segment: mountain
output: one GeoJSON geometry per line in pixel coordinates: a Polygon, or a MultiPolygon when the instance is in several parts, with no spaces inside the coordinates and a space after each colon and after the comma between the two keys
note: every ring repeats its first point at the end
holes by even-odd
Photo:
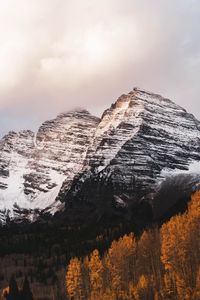
{"type": "Polygon", "coordinates": [[[91,115],[85,110],[78,110],[72,112],[60,114],[53,120],[47,121],[41,126],[36,134],[30,131],[22,131],[18,133],[10,132],[0,141],[0,200],[1,218],[4,223],[7,216],[14,218],[21,218],[25,217],[34,220],[40,211],[44,209],[49,210],[52,214],[57,210],[61,209],[62,204],[58,200],[55,204],[55,199],[58,194],[64,180],[67,178],[68,182],[72,182],[74,175],[81,170],[86,153],[89,146],[99,119],[91,115]]]}
{"type": "Polygon", "coordinates": [[[71,211],[69,216],[73,219],[82,214],[84,209],[87,217],[99,219],[106,214],[109,220],[113,214],[118,214],[122,211],[129,219],[138,205],[145,202],[151,205],[155,218],[166,212],[184,197],[189,197],[192,192],[200,187],[200,122],[192,115],[186,112],[186,110],[171,101],[160,96],[140,89],[136,88],[128,94],[121,96],[109,109],[105,111],[97,128],[92,143],[89,148],[85,160],[83,172],[76,177],[69,189],[61,188],[60,196],[66,204],[66,211],[71,211]],[[166,187],[168,187],[167,192],[171,189],[177,193],[166,199],[166,187]]]}
{"type": "Polygon", "coordinates": [[[1,219],[5,222],[6,214],[15,219],[28,218],[33,221],[41,211],[53,214],[58,211],[65,209],[69,219],[84,218],[91,218],[99,219],[104,215],[125,214],[128,219],[137,205],[145,202],[151,205],[158,216],[162,205],[166,210],[175,205],[179,198],[199,187],[200,179],[200,122],[183,108],[159,95],[135,88],[128,94],[122,96],[104,112],[101,119],[96,118],[84,110],[79,110],[62,114],[53,120],[45,122],[35,135],[32,131],[10,132],[0,142],[0,199],[1,219]],[[183,195],[176,195],[162,204],[161,198],[167,186],[173,186],[175,181],[174,191],[183,183],[183,195]]]}

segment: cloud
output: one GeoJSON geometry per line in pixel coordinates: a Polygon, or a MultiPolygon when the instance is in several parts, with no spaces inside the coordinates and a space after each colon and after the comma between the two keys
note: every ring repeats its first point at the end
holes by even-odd
{"type": "Polygon", "coordinates": [[[122,93],[127,92],[134,86],[139,86],[162,94],[172,99],[200,117],[199,108],[199,95],[200,89],[198,79],[200,67],[200,50],[199,29],[200,7],[199,1],[185,0],[166,1],[146,0],[72,0],[0,0],[0,95],[0,135],[11,129],[18,129],[27,127],[35,129],[41,121],[54,116],[59,112],[78,106],[86,107],[98,114],[122,93]]]}

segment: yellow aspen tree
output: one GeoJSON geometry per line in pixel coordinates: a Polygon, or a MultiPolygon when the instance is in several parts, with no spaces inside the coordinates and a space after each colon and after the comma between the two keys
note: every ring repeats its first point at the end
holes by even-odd
{"type": "Polygon", "coordinates": [[[89,276],[90,280],[91,292],[94,297],[97,295],[101,294],[103,291],[103,276],[104,268],[102,262],[100,258],[99,252],[98,250],[94,250],[91,255],[90,258],[88,265],[89,269],[89,276]]]}
{"type": "Polygon", "coordinates": [[[192,197],[192,199],[188,207],[188,211],[182,215],[175,216],[168,222],[163,225],[161,229],[162,251],[161,259],[164,265],[166,271],[168,271],[174,274],[175,282],[177,290],[177,295],[178,299],[190,299],[192,296],[192,292],[195,288],[196,280],[196,276],[200,262],[200,192],[196,192],[192,197]]]}
{"type": "Polygon", "coordinates": [[[169,299],[175,297],[176,293],[176,288],[174,280],[174,276],[173,276],[172,272],[169,271],[164,274],[163,282],[164,280],[164,286],[162,291],[162,295],[164,299],[168,299],[169,297],[169,299]]]}
{"type": "Polygon", "coordinates": [[[198,220],[200,216],[200,190],[196,192],[192,197],[191,201],[188,206],[188,213],[193,215],[193,218],[195,218],[195,216],[198,220]]]}
{"type": "Polygon", "coordinates": [[[80,299],[84,299],[83,296],[83,291],[81,273],[81,263],[79,259],[78,258],[75,258],[71,259],[67,269],[66,279],[66,283],[67,293],[69,295],[70,299],[75,299],[79,300],[80,299]]]}
{"type": "Polygon", "coordinates": [[[114,241],[109,249],[105,260],[107,268],[108,268],[113,289],[118,293],[119,293],[123,290],[128,290],[128,286],[133,277],[134,265],[134,257],[136,249],[136,243],[133,234],[129,234],[131,235],[125,235],[122,239],[121,237],[118,241],[114,241]]]}
{"type": "Polygon", "coordinates": [[[130,283],[129,286],[129,299],[140,300],[140,298],[137,285],[135,285],[132,283],[130,283]]]}
{"type": "Polygon", "coordinates": [[[118,292],[121,288],[122,284],[121,283],[121,270],[119,270],[118,265],[120,264],[119,260],[118,255],[120,256],[117,245],[118,245],[116,241],[114,241],[108,251],[108,253],[106,259],[105,258],[106,265],[109,271],[111,283],[113,290],[118,292]]]}
{"type": "MultiPolygon", "coordinates": [[[[109,288],[107,288],[103,294],[101,298],[101,299],[98,300],[118,300],[118,298],[114,292],[115,291],[113,291],[109,288]]],[[[97,300],[96,298],[95,300],[97,300]]]]}
{"type": "Polygon", "coordinates": [[[141,275],[138,282],[138,287],[141,289],[147,289],[148,285],[148,283],[147,278],[143,275],[141,275]]]}
{"type": "Polygon", "coordinates": [[[126,283],[128,283],[134,279],[133,277],[135,276],[135,272],[136,262],[135,264],[136,258],[136,242],[135,238],[133,234],[128,234],[130,235],[125,235],[122,239],[121,244],[122,242],[122,247],[124,255],[124,273],[123,275],[126,281],[126,283]]]}
{"type": "Polygon", "coordinates": [[[82,271],[82,278],[85,294],[86,297],[90,297],[89,296],[91,292],[90,280],[89,273],[89,258],[90,257],[86,256],[83,261],[82,266],[81,273],[82,271]]]}
{"type": "Polygon", "coordinates": [[[145,274],[149,276],[153,275],[154,279],[155,287],[156,289],[160,289],[162,284],[162,265],[160,259],[161,254],[160,235],[158,228],[157,228],[152,229],[147,231],[144,231],[139,241],[138,242],[138,247],[137,251],[138,255],[136,270],[137,268],[137,276],[140,276],[141,274],[145,274]]]}
{"type": "Polygon", "coordinates": [[[137,286],[138,293],[140,298],[144,300],[146,300],[150,299],[149,294],[148,296],[148,291],[149,283],[147,277],[145,275],[141,275],[139,278],[137,286]]]}
{"type": "Polygon", "coordinates": [[[177,293],[177,297],[179,300],[183,300],[185,299],[190,300],[191,298],[190,291],[189,291],[185,282],[183,278],[178,274],[176,274],[175,277],[176,287],[177,293]]]}
{"type": "Polygon", "coordinates": [[[177,274],[181,274],[184,280],[187,277],[188,267],[187,263],[190,253],[188,253],[187,242],[186,234],[188,229],[187,216],[185,215],[179,215],[174,217],[168,222],[163,225],[161,229],[161,238],[162,242],[161,249],[162,254],[161,255],[161,260],[164,265],[166,271],[172,271],[177,274]]]}
{"type": "Polygon", "coordinates": [[[189,204],[187,216],[188,224],[187,229],[187,237],[188,267],[188,273],[187,271],[188,278],[187,282],[189,286],[190,286],[194,287],[196,283],[196,274],[197,274],[200,263],[200,192],[197,192],[192,196],[192,200],[189,204]]]}

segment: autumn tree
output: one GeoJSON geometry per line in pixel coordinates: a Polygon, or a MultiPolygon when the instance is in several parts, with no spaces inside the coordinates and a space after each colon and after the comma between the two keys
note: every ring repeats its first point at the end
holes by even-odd
{"type": "Polygon", "coordinates": [[[133,234],[129,234],[131,235],[125,235],[122,239],[121,237],[118,241],[114,241],[109,249],[105,261],[106,259],[106,265],[109,271],[110,277],[112,284],[113,289],[118,293],[119,293],[123,290],[128,288],[129,282],[133,277],[134,269],[134,262],[135,258],[134,256],[136,248],[136,242],[134,237],[133,234]]]}
{"type": "Polygon", "coordinates": [[[113,241],[110,247],[101,260],[98,250],[94,250],[89,257],[85,257],[82,264],[77,258],[71,260],[67,270],[66,281],[68,294],[71,299],[106,300],[173,300],[200,300],[200,191],[193,195],[187,211],[183,214],[172,217],[169,221],[163,224],[161,228],[154,228],[144,231],[138,239],[135,239],[133,234],[125,235],[117,241],[113,241]]]}
{"type": "Polygon", "coordinates": [[[145,274],[149,277],[153,276],[154,281],[156,289],[160,289],[162,284],[162,267],[160,258],[161,254],[160,232],[158,228],[154,228],[152,229],[144,232],[140,238],[138,242],[137,250],[138,256],[136,268],[137,270],[137,277],[143,275],[141,274],[145,274]]]}
{"type": "Polygon", "coordinates": [[[162,226],[161,231],[162,246],[161,249],[162,252],[161,259],[164,265],[165,271],[171,273],[174,279],[175,287],[177,293],[178,299],[191,299],[191,290],[194,290],[196,283],[196,276],[200,262],[200,192],[198,192],[192,197],[192,201],[189,205],[188,212],[184,213],[186,214],[176,216],[162,226]]]}
{"type": "Polygon", "coordinates": [[[75,299],[79,300],[80,299],[84,299],[83,296],[82,275],[81,277],[81,263],[79,259],[78,258],[74,258],[72,259],[71,259],[69,264],[68,267],[66,277],[66,284],[67,292],[70,298],[71,299],[75,299]]]}
{"type": "Polygon", "coordinates": [[[9,286],[5,288],[4,288],[2,292],[2,296],[6,299],[8,299],[9,291],[9,286]]]}
{"type": "Polygon", "coordinates": [[[90,258],[89,265],[88,263],[89,270],[89,274],[91,289],[92,298],[94,298],[101,294],[103,290],[103,276],[104,268],[101,260],[99,255],[99,251],[98,250],[94,250],[91,255],[90,258]]]}

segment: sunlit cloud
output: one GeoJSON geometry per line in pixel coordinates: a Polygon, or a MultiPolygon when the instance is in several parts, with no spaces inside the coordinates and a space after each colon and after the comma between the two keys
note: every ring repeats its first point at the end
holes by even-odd
{"type": "Polygon", "coordinates": [[[199,39],[200,29],[198,25],[200,16],[200,5],[198,1],[186,1],[126,0],[92,0],[0,0],[0,105],[0,135],[10,129],[18,129],[28,127],[35,129],[41,121],[54,116],[59,112],[78,106],[86,107],[94,113],[98,114],[122,93],[127,92],[134,86],[139,86],[165,95],[172,98],[192,112],[197,112],[198,98],[200,90],[198,76],[200,67],[199,58],[200,43],[199,39]]]}

